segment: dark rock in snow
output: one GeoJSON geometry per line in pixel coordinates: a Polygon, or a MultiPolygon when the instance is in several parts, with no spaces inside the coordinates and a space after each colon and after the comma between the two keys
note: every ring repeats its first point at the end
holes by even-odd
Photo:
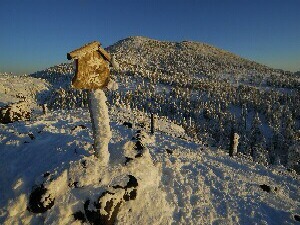
{"type": "Polygon", "coordinates": [[[132,175],[128,175],[129,180],[125,187],[123,187],[119,185],[116,185],[112,187],[116,189],[120,188],[125,189],[135,187],[139,186],[138,185],[137,179],[133,176],[132,175]]]}
{"type": "Polygon", "coordinates": [[[137,195],[137,189],[134,188],[129,194],[127,191],[123,197],[124,200],[126,201],[135,200],[137,195]]]}
{"type": "Polygon", "coordinates": [[[84,213],[80,211],[76,212],[73,214],[75,220],[78,220],[82,222],[83,223],[87,222],[86,221],[86,219],[84,213]]]}
{"type": "Polygon", "coordinates": [[[86,126],[84,125],[76,125],[75,127],[71,129],[73,131],[77,129],[86,129],[86,126]]]}
{"type": "Polygon", "coordinates": [[[300,215],[294,215],[294,219],[299,222],[300,222],[300,215]]]}
{"type": "Polygon", "coordinates": [[[267,185],[264,184],[262,185],[259,186],[264,190],[262,191],[265,191],[269,193],[271,192],[271,187],[267,185]]]}
{"type": "Polygon", "coordinates": [[[45,174],[42,176],[47,177],[51,174],[49,172],[45,172],[47,173],[43,173],[45,174]]]}
{"type": "Polygon", "coordinates": [[[111,186],[115,189],[125,189],[125,187],[123,187],[120,185],[114,185],[116,186],[111,186]]]}
{"type": "Polygon", "coordinates": [[[2,107],[0,107],[0,123],[7,124],[7,123],[11,123],[17,121],[23,121],[30,120],[31,115],[31,111],[28,105],[28,103],[24,102],[19,102],[17,103],[13,103],[9,105],[2,107]]]}
{"type": "Polygon", "coordinates": [[[139,158],[143,156],[143,154],[144,153],[140,152],[135,156],[135,158],[139,158]]]}
{"type": "Polygon", "coordinates": [[[125,165],[129,164],[127,163],[130,162],[132,159],[133,161],[133,158],[125,157],[126,161],[125,159],[125,165]]]}
{"type": "Polygon", "coordinates": [[[86,160],[82,160],[84,161],[81,161],[81,163],[84,169],[85,167],[86,169],[86,160]]]}
{"type": "Polygon", "coordinates": [[[79,186],[78,187],[78,182],[74,182],[72,185],[73,187],[78,188],[79,186]]]}
{"type": "MultiPolygon", "coordinates": [[[[101,194],[98,200],[98,202],[94,202],[93,205],[94,205],[96,210],[89,210],[89,208],[90,200],[87,200],[84,205],[85,214],[87,219],[91,224],[110,225],[114,224],[115,221],[120,208],[120,207],[124,201],[128,201],[135,200],[137,195],[137,190],[136,188],[138,185],[137,179],[133,176],[128,174],[129,180],[125,187],[123,187],[119,185],[113,186],[114,189],[124,189],[124,193],[122,199],[115,197],[116,195],[117,194],[107,191],[101,194]],[[100,214],[103,209],[106,213],[104,214],[100,214]],[[104,199],[106,199],[106,202],[104,202],[104,199]]],[[[121,191],[123,190],[119,190],[117,191],[121,191]]]]}
{"type": "Polygon", "coordinates": [[[54,202],[55,198],[52,198],[48,193],[48,196],[44,198],[48,203],[46,206],[45,202],[42,202],[42,197],[47,193],[47,189],[43,186],[45,185],[41,185],[34,189],[32,193],[30,194],[29,199],[29,203],[28,208],[27,206],[28,211],[35,213],[43,213],[50,209],[51,209],[54,204],[54,202]]]}
{"type": "Polygon", "coordinates": [[[29,136],[31,140],[34,140],[35,138],[33,134],[32,133],[28,133],[28,137],[29,136]]]}
{"type": "Polygon", "coordinates": [[[211,113],[208,109],[204,109],[203,114],[204,119],[206,120],[210,120],[211,118],[211,113]]]}
{"type": "Polygon", "coordinates": [[[137,130],[136,135],[135,139],[136,137],[136,140],[141,140],[141,130],[137,130]]]}
{"type": "Polygon", "coordinates": [[[173,151],[169,149],[166,149],[166,152],[170,155],[172,155],[173,151]]]}
{"type": "Polygon", "coordinates": [[[138,185],[137,179],[133,176],[132,175],[128,175],[129,179],[128,184],[127,182],[126,188],[137,187],[138,185]]]}
{"type": "Polygon", "coordinates": [[[132,123],[128,122],[124,122],[123,125],[124,125],[131,129],[133,127],[132,123]]]}
{"type": "Polygon", "coordinates": [[[135,125],[141,128],[144,128],[145,126],[145,124],[143,123],[138,123],[135,125]]]}
{"type": "Polygon", "coordinates": [[[99,198],[98,203],[94,203],[94,205],[96,209],[96,211],[90,211],[88,208],[91,200],[87,200],[84,205],[84,208],[87,219],[91,224],[104,225],[113,225],[115,222],[115,220],[119,211],[122,201],[118,201],[115,205],[114,202],[118,199],[114,198],[114,193],[112,193],[107,191],[103,193],[102,193],[99,198]],[[102,199],[108,195],[110,195],[111,198],[106,202],[102,202],[102,199]],[[101,214],[101,210],[103,210],[103,208],[106,213],[107,214],[101,214]],[[116,205],[115,206],[115,207],[112,206],[116,205]]]}
{"type": "Polygon", "coordinates": [[[137,150],[139,152],[144,150],[144,147],[142,142],[138,140],[135,144],[135,150],[137,150]]]}

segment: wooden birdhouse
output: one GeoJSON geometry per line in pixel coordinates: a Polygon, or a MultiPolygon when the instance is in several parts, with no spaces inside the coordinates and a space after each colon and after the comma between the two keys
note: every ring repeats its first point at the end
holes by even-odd
{"type": "Polygon", "coordinates": [[[89,43],[80,48],[73,51],[67,54],[67,57],[69,60],[74,59],[76,68],[75,69],[75,75],[72,80],[72,87],[79,89],[101,89],[107,86],[109,79],[110,72],[109,71],[109,63],[111,59],[110,54],[104,50],[99,42],[96,41],[89,43]]]}

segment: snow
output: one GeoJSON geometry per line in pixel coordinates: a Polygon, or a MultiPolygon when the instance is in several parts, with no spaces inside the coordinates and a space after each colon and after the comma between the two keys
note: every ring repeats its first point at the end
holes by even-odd
{"type": "MultiPolygon", "coordinates": [[[[121,199],[126,190],[112,188],[117,185],[124,186],[128,181],[128,175],[134,176],[138,183],[136,199],[122,203],[115,224],[294,224],[293,215],[299,213],[299,184],[299,176],[288,173],[283,167],[266,167],[239,157],[230,158],[224,151],[206,148],[201,144],[174,137],[169,133],[156,131],[155,135],[150,135],[148,128],[142,131],[142,141],[146,147],[142,158],[137,158],[124,165],[125,157],[135,156],[133,150],[135,130],[111,121],[112,138],[109,144],[111,159],[110,166],[104,167],[94,155],[92,146],[93,138],[89,114],[87,110],[78,109],[73,111],[49,111],[47,115],[38,115],[36,120],[2,125],[0,133],[1,142],[0,147],[1,151],[0,178],[0,224],[81,224],[74,220],[74,213],[80,211],[84,212],[84,203],[90,199],[89,210],[95,209],[91,203],[96,201],[101,193],[108,191],[115,194],[106,196],[100,201],[104,202],[112,196],[116,199],[121,199]],[[45,204],[49,204],[49,200],[55,198],[54,207],[42,214],[35,214],[27,210],[29,196],[34,186],[44,184],[48,191],[44,196],[45,204]],[[264,184],[269,185],[273,191],[267,193],[259,186],[264,184]],[[28,137],[29,132],[33,134],[35,139],[28,137]],[[167,149],[173,152],[168,154],[167,149]]],[[[128,188],[128,192],[134,188],[128,188]]]]}
{"type": "Polygon", "coordinates": [[[50,85],[44,80],[36,78],[29,77],[25,75],[21,76],[17,76],[3,75],[0,74],[0,106],[6,105],[12,103],[14,103],[25,100],[30,103],[35,103],[35,95],[38,93],[48,89],[50,85]]]}
{"type": "MultiPolygon", "coordinates": [[[[146,58],[151,54],[141,52],[133,55],[125,53],[125,57],[137,57],[130,61],[135,65],[134,70],[128,70],[132,76],[122,74],[109,81],[107,93],[118,88],[115,80],[119,81],[121,92],[130,94],[132,98],[127,106],[120,98],[125,96],[115,95],[108,111],[104,92],[96,90],[90,94],[93,125],[88,110],[70,106],[69,102],[82,97],[82,92],[71,92],[73,98],[68,98],[70,81],[73,70],[66,63],[35,74],[43,80],[25,76],[17,77],[0,75],[0,106],[25,99],[34,109],[31,121],[0,124],[0,224],[83,224],[75,215],[79,213],[88,224],[95,213],[113,220],[116,212],[115,224],[279,224],[296,224],[294,217],[300,213],[300,204],[299,175],[281,166],[265,166],[257,163],[239,152],[231,158],[222,147],[210,147],[202,138],[194,139],[188,136],[186,126],[177,124],[193,124],[190,115],[181,123],[183,102],[190,96],[201,103],[208,103],[210,93],[202,94],[195,89],[173,89],[173,82],[187,85],[191,80],[179,77],[190,72],[187,67],[179,70],[183,66],[194,67],[185,62],[177,63],[164,61],[154,64],[146,58]],[[141,101],[149,101],[153,103],[153,94],[160,93],[164,101],[175,94],[168,105],[161,102],[156,106],[163,107],[174,106],[177,118],[155,115],[155,134],[150,134],[150,112],[141,101]],[[47,99],[56,92],[62,96],[56,104],[67,105],[77,110],[65,110],[51,111],[53,107],[43,113],[41,108],[37,106],[36,98],[48,103],[47,99]],[[41,196],[42,207],[47,208],[43,213],[35,213],[30,206],[32,193],[43,186],[45,192],[41,196]],[[166,78],[175,76],[170,81],[160,82],[150,77],[157,74],[159,67],[166,67],[160,73],[168,72],[166,78]],[[110,202],[112,210],[106,210],[110,202]],[[146,89],[142,93],[140,87],[146,89]],[[138,95],[131,95],[137,91],[138,95]],[[93,145],[97,147],[95,153],[93,145]],[[48,80],[51,86],[44,79],[48,80]]],[[[253,86],[250,74],[233,78],[226,74],[220,76],[229,83],[253,86]]],[[[290,163],[298,163],[299,159],[298,145],[290,146],[293,151],[289,152],[290,163]]],[[[230,111],[238,117],[241,113],[241,107],[231,104],[230,111]]],[[[263,114],[258,114],[263,123],[264,134],[270,132],[263,114]]],[[[139,36],[134,43],[137,47],[144,44],[145,38],[139,36]]],[[[249,127],[255,112],[249,111],[246,120],[249,127]]],[[[185,48],[185,42],[175,45],[168,43],[160,43],[177,48],[185,48]]],[[[259,90],[271,91],[262,79],[259,90]]],[[[207,55],[211,51],[208,45],[196,45],[207,50],[207,55]]],[[[185,59],[176,49],[174,53],[178,59],[185,59]]],[[[199,75],[199,79],[211,79],[206,75],[199,75]]],[[[91,65],[96,67],[99,62],[91,60],[91,65]]],[[[123,59],[122,54],[115,54],[116,59],[123,59]]],[[[163,54],[155,54],[155,59],[160,59],[163,54]]],[[[198,136],[205,137],[206,133],[197,132],[198,136]]],[[[290,89],[282,88],[278,91],[286,92],[290,89]]],[[[216,70],[208,65],[207,71],[216,70]]],[[[120,66],[124,67],[124,60],[120,60],[120,66]]]]}
{"type": "Polygon", "coordinates": [[[95,156],[99,158],[103,164],[103,165],[107,165],[109,160],[108,144],[112,136],[109,123],[110,119],[108,113],[108,108],[106,104],[107,99],[103,90],[101,89],[89,90],[89,108],[93,129],[94,144],[95,156]]]}

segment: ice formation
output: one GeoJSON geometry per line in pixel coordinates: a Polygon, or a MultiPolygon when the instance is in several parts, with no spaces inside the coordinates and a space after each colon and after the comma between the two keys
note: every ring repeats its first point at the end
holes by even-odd
{"type": "Polygon", "coordinates": [[[99,158],[104,165],[108,165],[109,161],[109,157],[108,144],[112,136],[110,128],[109,119],[108,108],[106,104],[107,99],[103,90],[101,89],[89,90],[89,108],[92,124],[94,143],[95,156],[99,158]]]}

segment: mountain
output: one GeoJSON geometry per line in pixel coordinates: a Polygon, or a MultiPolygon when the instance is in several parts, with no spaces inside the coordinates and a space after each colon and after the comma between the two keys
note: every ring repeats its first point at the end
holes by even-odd
{"type": "Polygon", "coordinates": [[[264,74],[270,74],[273,72],[279,72],[279,71],[250,60],[244,59],[230,52],[216,48],[210,45],[204,43],[188,41],[176,42],[160,41],[138,36],[133,36],[120,41],[119,41],[106,49],[113,54],[120,63],[120,64],[125,66],[127,64],[144,68],[150,70],[175,71],[180,73],[181,72],[187,75],[191,75],[222,74],[226,73],[235,74],[245,73],[249,71],[264,74]]]}
{"type": "Polygon", "coordinates": [[[29,98],[34,107],[29,121],[0,124],[0,224],[193,224],[295,224],[300,220],[299,209],[300,111],[299,80],[290,75],[241,58],[230,53],[205,44],[190,42],[162,42],[140,37],[130,37],[107,48],[120,64],[120,70],[111,69],[111,77],[119,86],[118,90],[105,90],[109,112],[112,138],[109,144],[110,163],[108,167],[103,166],[93,153],[93,134],[88,108],[87,91],[74,89],[69,85],[74,74],[73,63],[64,63],[19,79],[0,74],[1,83],[0,88],[0,105],[29,98]],[[228,153],[234,133],[240,136],[237,155],[230,157],[228,153]],[[155,134],[150,133],[150,117],[154,118],[155,134]]]}
{"type": "MultiPolygon", "coordinates": [[[[119,85],[118,91],[107,91],[109,105],[121,104],[129,106],[134,109],[163,116],[174,122],[183,126],[189,136],[205,142],[212,146],[228,149],[232,130],[240,135],[240,141],[239,152],[249,155],[256,161],[271,164],[279,163],[283,165],[300,171],[296,161],[292,159],[295,151],[296,156],[300,138],[300,109],[299,105],[300,93],[300,79],[286,72],[269,68],[258,63],[241,58],[233,54],[206,44],[195,42],[174,42],[158,41],[143,37],[129,37],[106,48],[116,59],[120,66],[119,70],[112,69],[111,75],[119,85]]],[[[33,77],[46,79],[52,86],[47,95],[38,98],[42,104],[46,103],[50,109],[69,109],[87,106],[87,91],[70,88],[70,82],[74,72],[72,63],[66,63],[34,73],[33,77]]]]}

